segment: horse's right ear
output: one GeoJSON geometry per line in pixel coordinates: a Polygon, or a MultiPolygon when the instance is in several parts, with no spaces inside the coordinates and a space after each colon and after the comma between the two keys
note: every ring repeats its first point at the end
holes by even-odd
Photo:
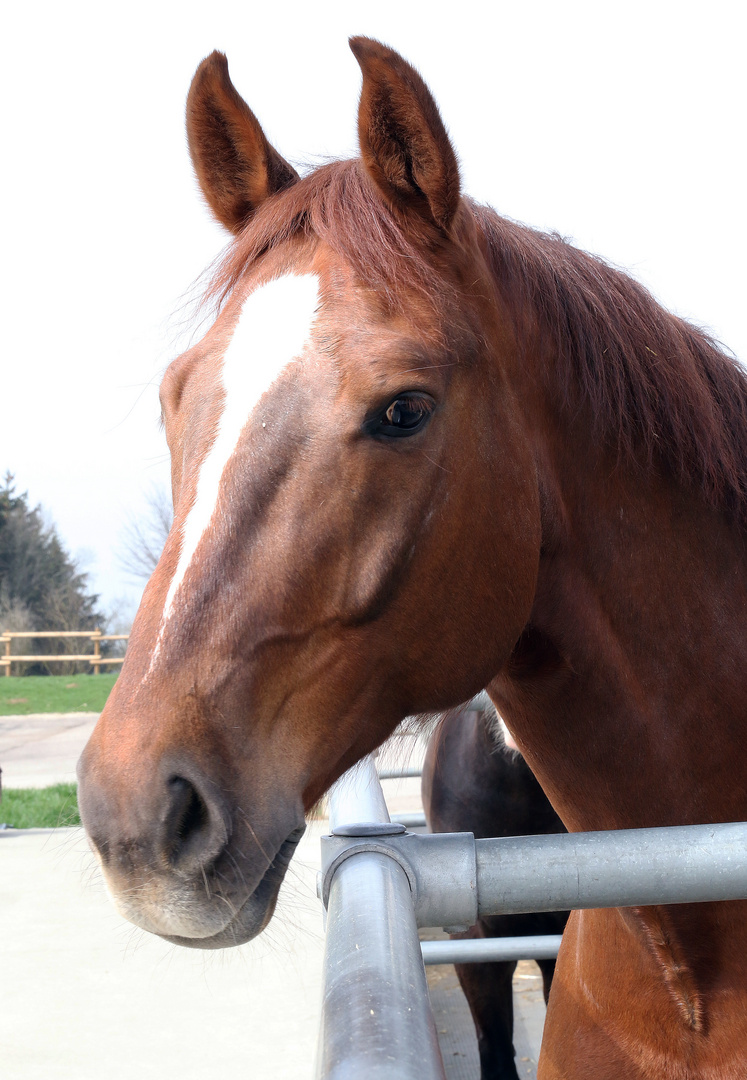
{"type": "Polygon", "coordinates": [[[236,90],[230,79],[225,54],[215,51],[200,64],[193,79],[187,101],[186,120],[189,149],[197,177],[206,200],[218,220],[233,233],[239,232],[263,200],[297,180],[299,176],[268,142],[257,119],[236,90]]]}

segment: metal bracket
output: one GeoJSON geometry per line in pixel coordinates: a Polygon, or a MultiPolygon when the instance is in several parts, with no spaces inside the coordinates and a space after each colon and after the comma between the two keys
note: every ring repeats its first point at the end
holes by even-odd
{"type": "Polygon", "coordinates": [[[376,852],[392,858],[402,867],[407,877],[413,897],[417,895],[417,881],[411,866],[391,844],[392,836],[380,837],[349,837],[333,835],[321,837],[322,861],[322,869],[321,898],[325,908],[328,907],[331,880],[338,867],[348,858],[366,852],[376,852]]]}
{"type": "Polygon", "coordinates": [[[322,863],[320,895],[324,906],[328,906],[331,881],[336,869],[347,859],[370,851],[389,856],[402,867],[409,882],[418,926],[424,927],[456,925],[470,927],[477,921],[477,867],[474,834],[468,833],[415,834],[406,832],[400,835],[386,835],[355,837],[337,836],[321,837],[322,863]]]}

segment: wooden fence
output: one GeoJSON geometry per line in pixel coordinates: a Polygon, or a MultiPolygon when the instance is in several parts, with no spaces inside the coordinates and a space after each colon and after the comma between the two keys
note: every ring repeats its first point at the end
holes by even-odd
{"type": "Polygon", "coordinates": [[[101,642],[128,640],[129,634],[102,634],[101,630],[97,629],[93,631],[25,631],[21,632],[3,631],[0,635],[0,645],[5,644],[4,655],[0,657],[0,667],[4,667],[6,676],[11,676],[11,664],[18,662],[56,663],[65,662],[89,662],[92,666],[95,674],[99,674],[102,665],[122,664],[124,657],[105,657],[101,655],[101,642]],[[10,653],[13,639],[42,639],[60,639],[83,638],[93,642],[93,653],[76,654],[70,653],[61,655],[29,654],[20,655],[10,653]]]}

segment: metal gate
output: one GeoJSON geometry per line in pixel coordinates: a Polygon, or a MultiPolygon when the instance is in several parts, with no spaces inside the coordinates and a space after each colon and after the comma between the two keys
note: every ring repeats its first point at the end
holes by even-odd
{"type": "Polygon", "coordinates": [[[747,899],[747,823],[735,823],[475,840],[471,833],[427,834],[409,833],[403,821],[391,821],[373,758],[364,759],[333,786],[330,795],[330,835],[322,838],[322,865],[318,890],[327,914],[322,1015],[316,1074],[321,1080],[443,1080],[445,1074],[428,997],[424,964],[556,956],[560,937],[515,938],[422,942],[418,939],[418,927],[468,928],[481,916],[557,910],[747,899]]]}

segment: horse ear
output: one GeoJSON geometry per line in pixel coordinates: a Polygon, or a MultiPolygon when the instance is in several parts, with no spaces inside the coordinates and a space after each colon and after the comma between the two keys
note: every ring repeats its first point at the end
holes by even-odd
{"type": "Polygon", "coordinates": [[[444,230],[449,230],[459,202],[460,184],[457,160],[435,102],[428,88],[418,73],[397,53],[374,40],[362,37],[350,38],[350,46],[362,69],[363,79],[358,118],[359,139],[362,158],[367,171],[389,202],[402,209],[416,211],[444,230]]]}
{"type": "Polygon", "coordinates": [[[294,182],[299,176],[268,142],[257,119],[236,90],[230,79],[225,54],[215,51],[200,64],[192,81],[187,101],[186,120],[189,149],[197,177],[206,200],[218,220],[232,232],[238,233],[264,199],[294,182]]]}

